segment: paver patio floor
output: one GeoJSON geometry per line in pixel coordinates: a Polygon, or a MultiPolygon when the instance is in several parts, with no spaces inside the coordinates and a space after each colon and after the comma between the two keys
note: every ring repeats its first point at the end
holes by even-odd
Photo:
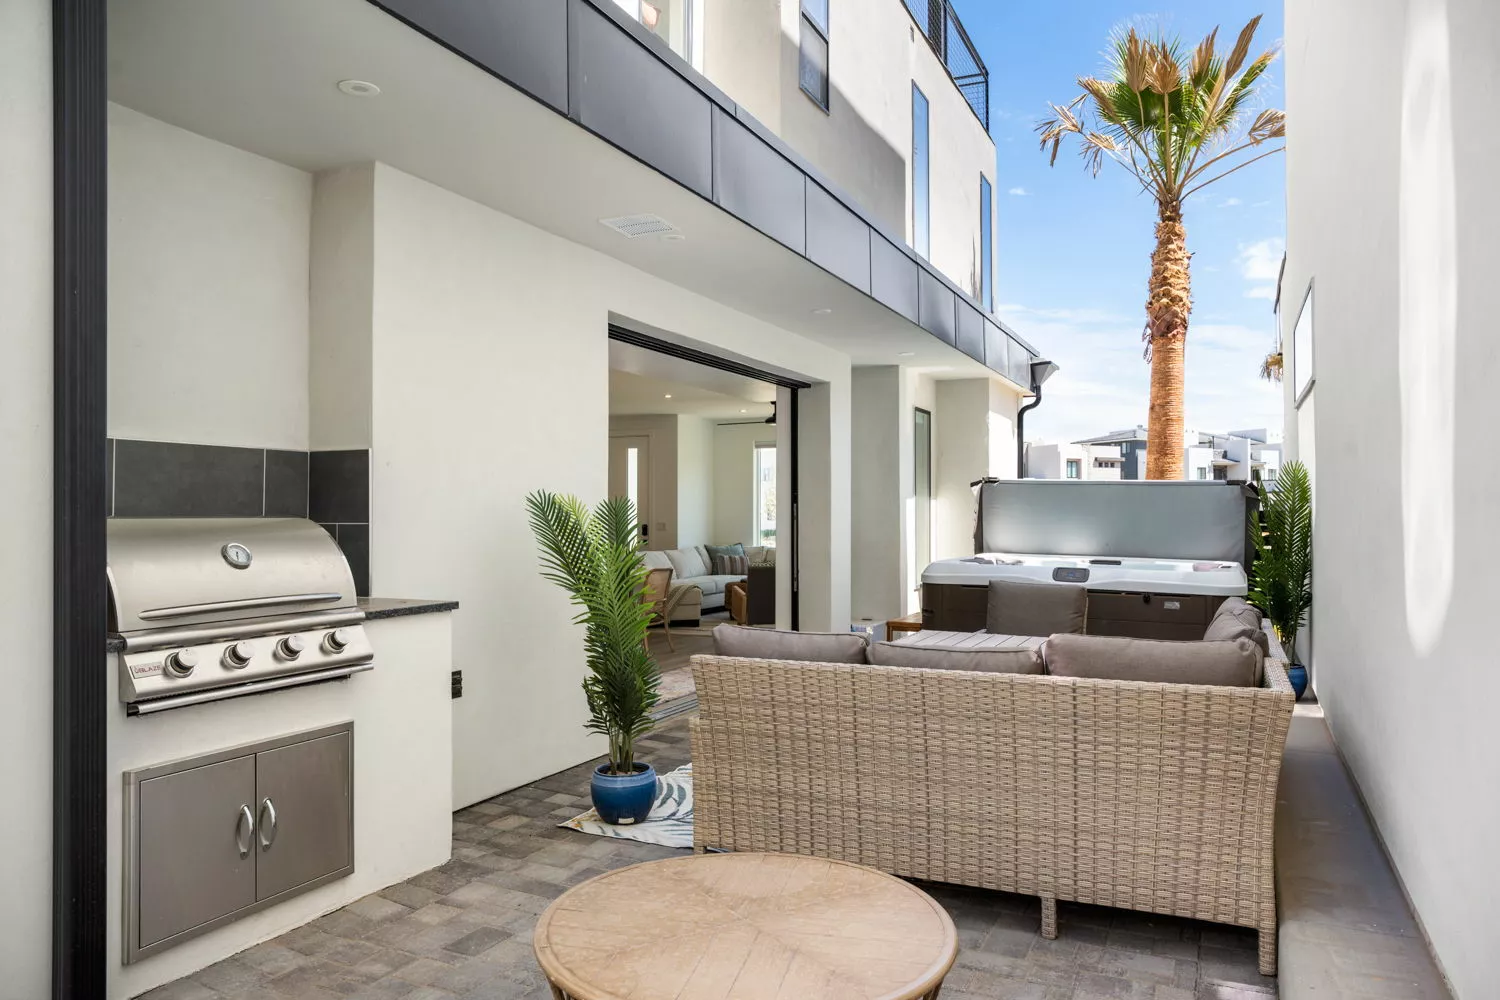
{"type": "MultiPolygon", "coordinates": [[[[677,850],[585,835],[554,824],[587,808],[590,764],[584,764],[455,813],[453,861],[379,892],[146,995],[151,1000],[333,1000],[337,998],[438,1000],[552,1000],[531,952],[530,935],[538,914],[564,889],[609,869],[681,853],[677,850]]],[[[1042,940],[1037,899],[952,886],[923,885],[948,908],[960,932],[960,956],[942,992],[943,1000],[1260,1000],[1276,995],[1275,980],[1257,974],[1255,935],[1249,930],[1061,902],[1059,939],[1042,940]]],[[[688,721],[678,716],[645,740],[640,753],[664,773],[689,760],[688,721]]]]}

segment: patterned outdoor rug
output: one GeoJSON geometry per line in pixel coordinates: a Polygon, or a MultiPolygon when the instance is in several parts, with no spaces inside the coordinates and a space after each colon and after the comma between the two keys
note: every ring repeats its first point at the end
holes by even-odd
{"type": "Polygon", "coordinates": [[[602,822],[594,809],[557,825],[593,835],[631,840],[677,848],[692,848],[693,842],[692,764],[686,764],[667,774],[659,776],[657,798],[647,819],[639,824],[617,826],[602,822]]]}

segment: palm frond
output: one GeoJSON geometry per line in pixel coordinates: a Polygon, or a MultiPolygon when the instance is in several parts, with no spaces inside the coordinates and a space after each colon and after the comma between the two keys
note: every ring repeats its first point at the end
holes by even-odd
{"type": "Polygon", "coordinates": [[[652,611],[642,598],[647,573],[640,549],[634,505],[626,498],[610,498],[591,511],[579,498],[539,490],[525,497],[531,525],[541,550],[542,576],[567,591],[573,604],[581,608],[574,620],[584,626],[584,650],[589,673],[582,683],[590,714],[586,729],[609,737],[611,768],[616,773],[632,772],[634,742],[654,727],[650,714],[659,697],[659,670],[645,643],[652,611]]]}
{"type": "Polygon", "coordinates": [[[1260,488],[1260,516],[1251,515],[1250,532],[1255,553],[1248,599],[1269,618],[1290,655],[1294,655],[1295,641],[1312,603],[1312,529],[1313,519],[1310,477],[1304,465],[1293,460],[1282,466],[1273,490],[1265,483],[1260,488]]]}
{"type": "Polygon", "coordinates": [[[1285,117],[1281,111],[1261,111],[1243,132],[1259,79],[1276,55],[1273,49],[1247,63],[1260,17],[1244,25],[1227,57],[1217,49],[1217,27],[1189,51],[1173,37],[1155,33],[1144,35],[1132,27],[1112,34],[1107,69],[1101,76],[1082,76],[1077,81],[1083,93],[1066,105],[1049,105],[1053,115],[1037,124],[1041,147],[1055,166],[1061,145],[1076,135],[1085,167],[1096,176],[1109,158],[1132,172],[1160,204],[1174,207],[1205,182],[1200,178],[1208,166],[1268,139],[1284,137],[1285,117]]]}

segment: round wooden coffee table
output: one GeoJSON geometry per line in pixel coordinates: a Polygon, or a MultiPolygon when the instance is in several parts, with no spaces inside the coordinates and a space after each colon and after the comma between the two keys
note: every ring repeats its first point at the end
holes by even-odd
{"type": "Polygon", "coordinates": [[[783,854],[730,853],[697,855],[644,863],[604,874],[565,892],[542,913],[534,933],[535,954],[555,996],[564,1000],[894,1000],[934,1000],[957,955],[957,933],[946,911],[922,890],[884,873],[850,863],[783,854]]]}

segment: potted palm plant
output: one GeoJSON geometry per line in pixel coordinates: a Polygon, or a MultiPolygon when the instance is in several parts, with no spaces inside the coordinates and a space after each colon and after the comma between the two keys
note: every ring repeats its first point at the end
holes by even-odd
{"type": "Polygon", "coordinates": [[[1297,697],[1301,697],[1308,683],[1305,667],[1297,662],[1296,640],[1311,605],[1312,543],[1312,508],[1309,475],[1301,462],[1292,461],[1282,467],[1274,489],[1263,483],[1260,487],[1260,523],[1253,514],[1250,533],[1255,551],[1248,599],[1269,618],[1292,664],[1288,674],[1297,697]]]}
{"type": "Polygon", "coordinates": [[[601,819],[612,824],[636,823],[646,819],[656,796],[657,778],[652,765],[634,759],[635,742],[655,726],[650,713],[658,701],[659,669],[645,642],[652,609],[642,599],[646,576],[634,506],[628,498],[610,498],[591,510],[576,497],[538,490],[526,498],[531,525],[542,552],[542,576],[566,590],[579,610],[574,620],[584,626],[588,674],[582,683],[590,714],[586,728],[608,738],[608,760],[596,768],[591,781],[592,802],[601,819]]]}

